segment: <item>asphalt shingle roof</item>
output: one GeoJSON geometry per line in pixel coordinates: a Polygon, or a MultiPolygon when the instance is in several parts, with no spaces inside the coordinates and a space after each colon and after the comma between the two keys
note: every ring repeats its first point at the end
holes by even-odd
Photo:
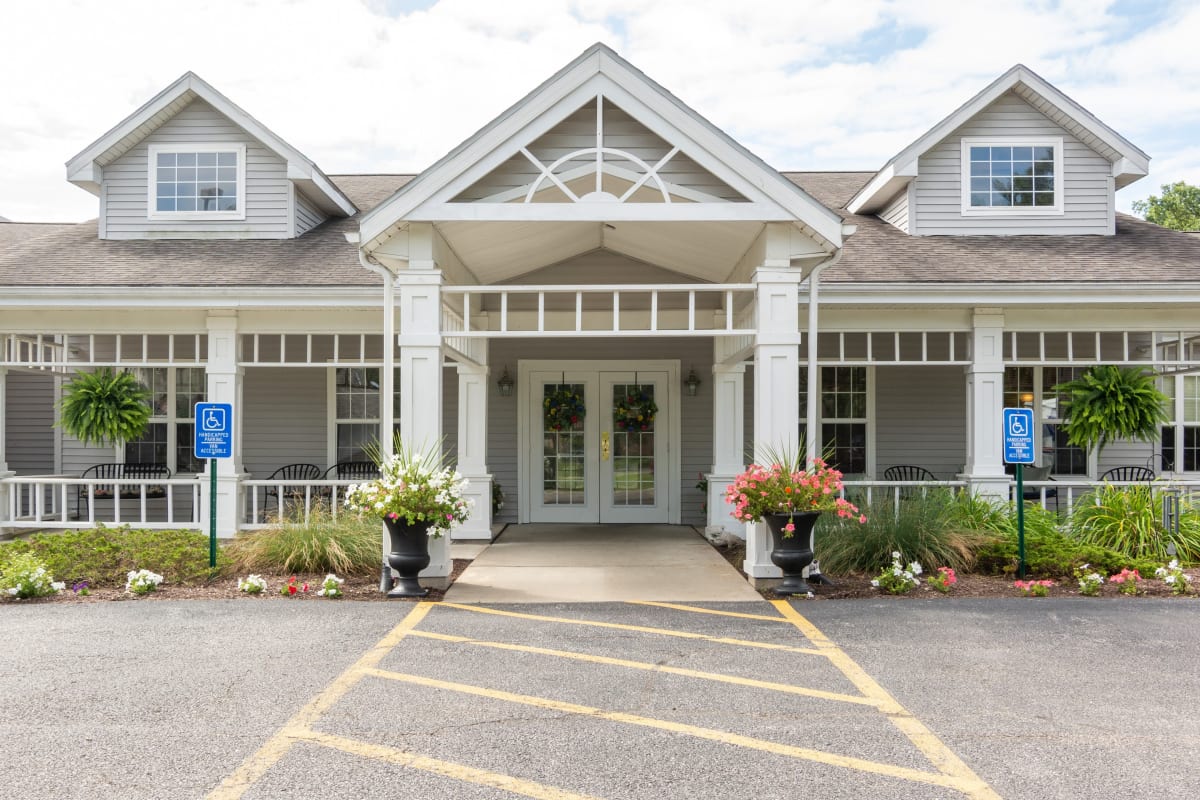
{"type": "MultiPolygon", "coordinates": [[[[1118,215],[1116,236],[909,236],[875,217],[848,214],[843,206],[874,174],[869,172],[803,172],[784,175],[857,228],[857,232],[846,239],[844,260],[824,278],[829,283],[874,283],[1151,282],[1200,283],[1200,237],[1168,230],[1126,215],[1118,215]]],[[[71,225],[0,223],[0,286],[18,287],[161,286],[376,286],[379,278],[359,265],[355,246],[346,241],[345,233],[358,231],[357,219],[332,219],[294,240],[99,240],[95,221],[71,225]]],[[[412,179],[410,175],[345,175],[330,177],[364,213],[412,179]]]]}

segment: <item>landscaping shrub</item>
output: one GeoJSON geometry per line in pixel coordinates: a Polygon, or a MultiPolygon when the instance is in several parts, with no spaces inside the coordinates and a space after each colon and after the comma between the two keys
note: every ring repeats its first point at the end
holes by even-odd
{"type": "Polygon", "coordinates": [[[892,563],[892,552],[901,552],[904,558],[917,561],[931,569],[945,565],[959,571],[968,569],[974,564],[976,551],[994,535],[982,527],[971,527],[963,522],[963,518],[986,513],[974,505],[977,501],[965,497],[960,500],[946,490],[931,491],[901,499],[898,516],[891,494],[878,498],[862,511],[868,519],[864,524],[824,514],[819,521],[816,536],[816,551],[822,570],[834,573],[857,572],[876,573],[882,566],[892,563]]]}
{"type": "Polygon", "coordinates": [[[1078,499],[1070,521],[1071,535],[1080,542],[1110,549],[1132,558],[1147,559],[1161,564],[1172,558],[1167,545],[1173,541],[1176,551],[1175,555],[1183,565],[1200,563],[1200,513],[1182,497],[1180,501],[1180,531],[1177,537],[1163,529],[1162,522],[1162,492],[1150,485],[1138,486],[1118,486],[1106,485],[1078,499]]]}
{"type": "MultiPolygon", "coordinates": [[[[1025,544],[1027,572],[1034,575],[1070,580],[1074,578],[1076,570],[1088,563],[1093,571],[1109,575],[1126,568],[1143,570],[1155,568],[1154,562],[1134,558],[1107,548],[1081,542],[1060,530],[1057,515],[1035,506],[1025,506],[1025,544]]],[[[1000,575],[1016,573],[1018,566],[1018,536],[1015,509],[1010,507],[1010,512],[1004,515],[1006,521],[997,536],[978,550],[976,566],[977,572],[1000,575]]]]}
{"type": "MultiPolygon", "coordinates": [[[[166,576],[172,585],[202,583],[210,578],[208,536],[193,530],[150,530],[125,527],[111,528],[97,524],[96,528],[36,534],[28,538],[0,545],[0,563],[22,553],[31,554],[44,564],[49,572],[69,583],[85,581],[92,587],[124,587],[129,571],[144,568],[166,576]]],[[[224,561],[218,550],[218,569],[224,561]]]]}
{"type": "Polygon", "coordinates": [[[295,516],[287,518],[270,527],[239,536],[225,547],[232,571],[238,574],[252,572],[279,573],[330,573],[360,575],[377,573],[382,565],[381,523],[378,517],[360,519],[354,514],[343,512],[334,519],[328,508],[313,507],[306,522],[300,508],[295,516]]]}

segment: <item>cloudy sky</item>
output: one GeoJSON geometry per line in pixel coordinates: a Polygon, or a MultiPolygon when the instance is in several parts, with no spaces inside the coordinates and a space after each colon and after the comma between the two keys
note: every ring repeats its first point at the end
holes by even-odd
{"type": "Polygon", "coordinates": [[[1200,183],[1200,2],[1077,0],[635,0],[247,0],[185,3],[172,0],[39,0],[5,7],[0,41],[0,216],[23,221],[78,221],[96,216],[96,198],[65,182],[64,163],[188,69],[194,71],[330,173],[419,172],[595,42],[603,42],[780,170],[875,169],[1017,61],[1027,65],[1152,156],[1152,174],[1117,195],[1121,209],[1177,180],[1200,183]]]}

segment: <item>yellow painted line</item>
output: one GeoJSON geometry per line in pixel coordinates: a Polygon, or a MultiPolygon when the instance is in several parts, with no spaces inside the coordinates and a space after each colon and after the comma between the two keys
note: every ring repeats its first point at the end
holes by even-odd
{"type": "Polygon", "coordinates": [[[442,602],[437,605],[442,608],[452,608],[477,613],[504,616],[538,621],[623,630],[712,642],[713,643],[812,655],[825,655],[824,650],[809,648],[801,648],[788,645],[712,636],[684,631],[597,621],[554,617],[507,611],[478,606],[442,602]]]}
{"type": "Polygon", "coordinates": [[[380,678],[530,706],[558,712],[574,714],[621,723],[657,729],[802,760],[910,781],[950,788],[966,793],[976,787],[955,776],[928,772],[759,739],[717,730],[619,712],[607,711],[591,707],[414,675],[372,668],[365,672],[380,678]]]}
{"type": "Polygon", "coordinates": [[[594,796],[575,793],[563,789],[488,771],[407,752],[394,748],[312,731],[296,732],[297,739],[329,747],[353,755],[429,772],[460,781],[482,785],[540,800],[599,800],[594,796]]]}
{"type": "Polygon", "coordinates": [[[630,604],[651,606],[696,613],[757,620],[779,623],[786,623],[787,621],[775,616],[762,615],[737,612],[724,611],[672,603],[653,601],[625,601],[630,604]]]}
{"type": "Polygon", "coordinates": [[[421,631],[413,631],[411,636],[483,647],[544,655],[599,664],[658,672],[773,691],[861,705],[878,706],[874,700],[858,695],[850,695],[717,673],[713,673],[645,662],[634,661],[571,651],[563,651],[524,645],[493,641],[421,631]]]}
{"type": "Polygon", "coordinates": [[[307,729],[326,711],[346,694],[368,669],[374,667],[406,636],[421,622],[433,607],[431,602],[421,602],[386,636],[331,683],[299,711],[256,752],[207,796],[208,800],[235,800],[240,797],[288,752],[297,735],[307,729]]]}
{"type": "Polygon", "coordinates": [[[955,779],[961,784],[957,788],[969,797],[978,800],[999,800],[999,795],[919,720],[910,713],[843,651],[785,600],[771,601],[784,618],[797,627],[807,639],[824,652],[832,663],[867,697],[875,700],[890,720],[930,761],[942,773],[955,779]]]}

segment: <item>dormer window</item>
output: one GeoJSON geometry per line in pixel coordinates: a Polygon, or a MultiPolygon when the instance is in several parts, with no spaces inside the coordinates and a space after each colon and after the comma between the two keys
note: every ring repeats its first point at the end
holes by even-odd
{"type": "Polygon", "coordinates": [[[220,220],[245,219],[245,146],[236,144],[224,145],[189,145],[150,145],[149,150],[149,183],[148,190],[149,218],[154,219],[220,220]]]}
{"type": "Polygon", "coordinates": [[[965,215],[1000,216],[1005,215],[1062,214],[1062,157],[1063,143],[1061,138],[1032,139],[1020,137],[964,137],[962,141],[962,210],[965,215]]]}

